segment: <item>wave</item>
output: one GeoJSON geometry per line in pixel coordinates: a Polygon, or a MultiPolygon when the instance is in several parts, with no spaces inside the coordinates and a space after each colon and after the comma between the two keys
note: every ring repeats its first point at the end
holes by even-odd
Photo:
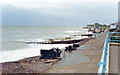
{"type": "Polygon", "coordinates": [[[86,32],[86,34],[93,34],[93,32],[86,32]]]}
{"type": "Polygon", "coordinates": [[[10,51],[0,51],[0,63],[5,62],[15,61],[26,58],[40,55],[40,50],[43,49],[50,49],[54,47],[56,48],[59,47],[57,48],[62,49],[71,44],[43,44],[45,45],[41,44],[37,44],[39,45],[34,44],[30,44],[29,47],[22,49],[18,49],[10,51]]]}
{"type": "Polygon", "coordinates": [[[37,42],[40,41],[38,42],[47,41],[47,39],[18,39],[20,40],[15,40],[16,43],[20,43],[31,42],[37,42]]]}
{"type": "Polygon", "coordinates": [[[81,31],[66,31],[64,32],[71,33],[79,33],[81,31]]]}

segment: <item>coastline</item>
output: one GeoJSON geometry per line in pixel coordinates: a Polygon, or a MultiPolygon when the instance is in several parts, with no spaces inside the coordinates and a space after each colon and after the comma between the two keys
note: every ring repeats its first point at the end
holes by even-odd
{"type": "Polygon", "coordinates": [[[52,67],[53,64],[55,64],[55,62],[49,64],[45,64],[43,61],[39,60],[40,56],[36,56],[32,57],[20,60],[19,61],[9,62],[2,63],[2,73],[41,73],[47,70],[52,67]]]}
{"type": "MultiPolygon", "coordinates": [[[[60,59],[56,59],[56,60],[50,63],[46,63],[39,59],[41,57],[39,56],[33,56],[35,57],[31,57],[19,60],[20,61],[7,62],[1,63],[2,65],[2,73],[44,73],[53,67],[53,65],[57,64],[55,63],[62,61],[60,59]]],[[[88,38],[84,40],[80,42],[79,41],[80,46],[81,46],[91,39],[92,38],[88,38]]]]}
{"type": "MultiPolygon", "coordinates": [[[[79,53],[83,53],[83,55],[89,58],[89,61],[83,62],[82,62],[75,64],[74,63],[70,65],[66,65],[57,67],[54,67],[48,70],[47,73],[97,73],[98,63],[101,57],[102,53],[102,49],[104,41],[104,39],[106,35],[106,33],[101,33],[96,39],[92,39],[85,44],[80,47],[75,51],[78,51],[79,53]]],[[[63,63],[58,63],[60,64],[56,64],[59,65],[63,63]]],[[[79,59],[81,59],[80,56],[79,59]]],[[[85,60],[87,60],[86,58],[85,60]]]]}

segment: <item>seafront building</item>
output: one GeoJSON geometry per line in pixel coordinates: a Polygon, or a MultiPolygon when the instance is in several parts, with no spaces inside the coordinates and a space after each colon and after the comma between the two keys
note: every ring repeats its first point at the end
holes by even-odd
{"type": "Polygon", "coordinates": [[[104,24],[104,25],[97,23],[93,24],[90,24],[86,26],[88,27],[84,27],[82,28],[87,28],[89,33],[90,32],[96,33],[97,31],[97,33],[102,32],[106,31],[105,30],[110,28],[110,26],[104,24]]]}
{"type": "Polygon", "coordinates": [[[102,50],[102,54],[100,62],[98,64],[98,73],[114,73],[118,75],[119,73],[119,68],[118,70],[119,66],[118,68],[119,65],[118,60],[119,62],[118,57],[119,59],[118,54],[120,53],[119,49],[120,45],[120,27],[119,23],[120,22],[111,24],[112,26],[116,26],[111,28],[110,26],[109,32],[108,30],[107,35],[105,39],[104,46],[102,50]]]}
{"type": "Polygon", "coordinates": [[[113,23],[109,25],[110,27],[110,29],[115,28],[117,28],[115,27],[119,24],[117,23],[113,23]]]}

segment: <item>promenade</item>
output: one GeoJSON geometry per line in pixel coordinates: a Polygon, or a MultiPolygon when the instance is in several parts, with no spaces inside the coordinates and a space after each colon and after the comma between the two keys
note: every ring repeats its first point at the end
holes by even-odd
{"type": "Polygon", "coordinates": [[[109,62],[110,60],[109,64],[110,68],[109,66],[109,73],[118,73],[118,55],[120,52],[120,51],[118,51],[120,47],[120,44],[110,43],[110,49],[109,47],[110,51],[110,55],[109,58],[110,56],[109,62]]]}
{"type": "MultiPolygon", "coordinates": [[[[55,62],[48,64],[46,64],[40,60],[39,61],[40,56],[33,57],[24,59],[19,61],[14,62],[10,62],[4,63],[1,65],[0,63],[0,71],[2,70],[3,73],[95,73],[95,75],[98,71],[98,63],[100,62],[102,54],[102,49],[104,45],[105,38],[107,34],[106,32],[104,33],[98,34],[98,36],[94,39],[89,40],[89,41],[82,45],[76,50],[71,53],[65,52],[67,53],[63,53],[62,58],[63,59],[59,61],[54,63],[55,62]]],[[[108,55],[109,60],[107,68],[108,71],[106,72],[111,73],[117,73],[118,75],[118,60],[119,62],[118,57],[119,51],[118,51],[120,47],[120,44],[113,43],[109,43],[109,57],[108,55]]]]}
{"type": "Polygon", "coordinates": [[[81,46],[75,51],[71,53],[67,54],[69,53],[66,54],[65,59],[68,59],[66,60],[60,60],[63,62],[60,62],[55,65],[49,70],[46,72],[51,73],[97,73],[98,67],[98,62],[100,61],[102,53],[102,50],[104,43],[105,38],[107,33],[101,33],[101,35],[100,33],[96,39],[92,39],[85,44],[81,46]],[[70,60],[69,61],[69,62],[66,61],[70,60]],[[64,63],[66,64],[63,64],[64,63]]]}

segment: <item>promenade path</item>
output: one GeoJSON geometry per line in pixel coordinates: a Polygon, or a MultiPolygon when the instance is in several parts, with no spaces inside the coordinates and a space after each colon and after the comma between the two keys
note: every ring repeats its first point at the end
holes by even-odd
{"type": "Polygon", "coordinates": [[[109,64],[110,68],[109,66],[109,72],[112,73],[118,73],[118,55],[120,52],[120,51],[118,51],[120,48],[120,44],[114,44],[116,43],[112,44],[114,43],[110,43],[110,57],[109,64]]]}
{"type": "Polygon", "coordinates": [[[102,49],[104,44],[105,38],[107,33],[101,33],[101,35],[100,33],[96,39],[92,39],[85,44],[79,47],[78,50],[74,51],[72,53],[68,53],[64,54],[66,55],[64,59],[63,59],[52,67],[51,69],[46,72],[49,73],[97,73],[98,67],[98,62],[100,61],[102,53],[102,49]]]}

